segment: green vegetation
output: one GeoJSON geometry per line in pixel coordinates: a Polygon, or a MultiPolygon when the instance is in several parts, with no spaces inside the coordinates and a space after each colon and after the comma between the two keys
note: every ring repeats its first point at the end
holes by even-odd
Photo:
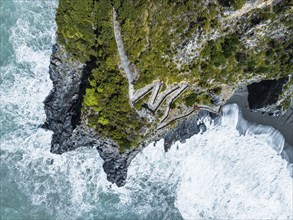
{"type": "Polygon", "coordinates": [[[205,93],[201,92],[202,93],[196,93],[198,94],[193,93],[189,94],[186,98],[185,96],[185,103],[187,107],[191,107],[195,104],[211,105],[209,104],[211,104],[211,100],[210,96],[205,93]]]}
{"type": "Polygon", "coordinates": [[[144,97],[133,106],[137,109],[130,108],[128,96],[128,83],[123,71],[118,68],[120,61],[114,36],[112,21],[112,7],[116,9],[121,29],[126,53],[129,59],[136,67],[139,72],[140,76],[134,85],[135,89],[141,88],[158,79],[167,84],[183,81],[187,81],[191,86],[199,88],[198,93],[194,93],[188,90],[174,102],[170,104],[171,109],[182,108],[182,106],[191,107],[194,103],[211,105],[210,94],[220,95],[223,85],[235,87],[238,83],[257,78],[269,79],[282,77],[292,73],[292,58],[293,38],[287,33],[282,38],[267,34],[263,36],[253,32],[248,36],[248,31],[270,20],[265,26],[272,27],[282,23],[292,33],[292,18],[289,0],[283,1],[277,4],[273,8],[255,9],[248,14],[224,28],[219,18],[224,19],[223,12],[232,6],[232,10],[241,8],[246,0],[220,0],[212,3],[201,0],[187,0],[183,1],[165,0],[157,1],[135,0],[60,0],[56,16],[58,40],[70,55],[68,62],[78,61],[82,63],[92,62],[93,68],[89,81],[90,85],[86,90],[82,111],[86,118],[83,122],[96,130],[99,136],[112,139],[119,145],[122,150],[136,146],[140,143],[142,131],[147,127],[156,128],[155,124],[147,124],[145,118],[140,118],[136,111],[140,109],[149,96],[144,97]],[[174,58],[178,53],[197,34],[200,33],[202,45],[196,50],[200,55],[178,66],[174,58]],[[209,39],[209,34],[217,31],[219,35],[209,39]],[[252,39],[256,39],[254,47],[247,45],[252,39]]]}
{"type": "Polygon", "coordinates": [[[288,109],[293,103],[291,103],[291,102],[293,95],[293,89],[291,89],[289,88],[293,88],[293,82],[292,75],[289,79],[289,81],[284,85],[282,94],[281,95],[281,99],[282,99],[284,100],[280,103],[283,107],[283,109],[288,109]]]}
{"type": "Polygon", "coordinates": [[[176,107],[176,105],[173,101],[170,105],[171,110],[172,109],[175,109],[176,107]]]}
{"type": "MultiPolygon", "coordinates": [[[[288,109],[292,103],[291,102],[291,97],[290,96],[285,99],[284,100],[281,104],[282,105],[284,109],[288,109]]],[[[292,97],[292,94],[291,95],[292,97]]]]}
{"type": "Polygon", "coordinates": [[[204,8],[201,5],[202,0],[173,1],[169,0],[160,1],[128,0],[130,1],[122,1],[122,3],[116,6],[121,25],[124,43],[126,51],[131,62],[135,64],[141,74],[135,85],[136,88],[140,88],[150,83],[155,79],[159,79],[170,84],[176,82],[178,82],[185,79],[184,73],[187,71],[183,68],[179,71],[171,58],[176,54],[178,47],[181,47],[201,26],[205,26],[205,32],[209,29],[215,18],[219,13],[219,8],[214,4],[210,4],[204,8]]]}
{"type": "Polygon", "coordinates": [[[91,56],[95,57],[95,64],[96,68],[92,71],[92,75],[89,79],[90,83],[90,87],[86,89],[86,93],[84,96],[84,102],[83,113],[88,115],[88,125],[96,130],[100,136],[112,139],[121,147],[121,150],[138,145],[139,139],[138,134],[144,123],[130,106],[128,100],[128,83],[123,73],[118,70],[119,60],[117,52],[117,48],[114,36],[112,24],[112,6],[110,1],[106,0],[95,1],[89,0],[61,0],[57,12],[56,19],[58,27],[58,41],[65,46],[66,50],[72,55],[72,60],[75,59],[83,63],[90,60],[91,56]]]}
{"type": "Polygon", "coordinates": [[[186,98],[185,96],[185,103],[187,107],[191,107],[195,104],[197,96],[195,93],[193,93],[189,94],[186,98]]]}
{"type": "Polygon", "coordinates": [[[112,36],[111,25],[111,5],[109,1],[105,0],[98,1],[86,0],[61,0],[57,9],[56,20],[58,28],[57,30],[58,42],[62,43],[66,48],[67,51],[71,53],[73,59],[76,59],[84,63],[89,59],[91,55],[96,57],[97,55],[101,56],[108,44],[108,35],[112,36]]]}
{"type": "MultiPolygon", "coordinates": [[[[263,36],[259,44],[256,48],[250,48],[244,43],[241,41],[245,33],[242,29],[242,32],[236,33],[231,33],[213,40],[208,41],[203,48],[200,55],[200,59],[196,60],[196,65],[192,64],[190,66],[191,72],[197,72],[200,76],[201,82],[198,83],[202,87],[211,89],[211,91],[220,85],[224,83],[231,85],[238,81],[246,80],[258,76],[262,78],[278,78],[286,76],[292,72],[292,64],[290,60],[292,56],[292,52],[293,38],[288,37],[279,39],[267,36],[263,36]],[[212,84],[207,82],[212,80],[212,84]]],[[[265,21],[275,16],[275,14],[268,15],[268,11],[261,11],[257,10],[250,15],[255,18],[254,13],[258,12],[258,24],[261,20],[265,21]]],[[[256,20],[249,17],[247,21],[256,22],[256,20]]],[[[293,18],[285,18],[291,20],[293,18]]]]}
{"type": "Polygon", "coordinates": [[[128,83],[123,73],[118,71],[118,66],[110,65],[109,62],[115,62],[113,61],[109,61],[109,57],[105,62],[100,64],[97,68],[93,70],[92,75],[90,79],[91,87],[87,89],[84,98],[84,113],[90,113],[89,121],[89,125],[95,128],[99,135],[103,137],[107,137],[117,142],[118,145],[124,148],[129,148],[138,144],[139,140],[138,134],[143,125],[143,121],[131,107],[128,101],[128,83]],[[94,113],[89,109],[94,108],[94,113]]]}

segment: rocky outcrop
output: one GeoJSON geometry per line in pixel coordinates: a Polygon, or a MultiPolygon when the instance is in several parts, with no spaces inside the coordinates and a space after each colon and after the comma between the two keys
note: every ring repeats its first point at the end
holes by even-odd
{"type": "Polygon", "coordinates": [[[141,149],[141,148],[134,150],[120,153],[118,148],[114,143],[109,140],[102,139],[91,129],[81,124],[81,110],[83,98],[88,82],[88,78],[95,64],[94,57],[88,62],[84,65],[76,62],[70,62],[70,58],[63,48],[58,45],[54,45],[49,70],[50,78],[53,83],[53,87],[50,93],[44,102],[44,107],[47,118],[43,128],[53,131],[53,134],[51,144],[51,152],[58,154],[73,150],[80,147],[91,147],[95,146],[104,162],[103,168],[107,176],[107,180],[118,185],[116,186],[124,186],[127,175],[127,168],[134,157],[141,149]]]}
{"type": "Polygon", "coordinates": [[[205,110],[200,110],[197,115],[192,115],[188,118],[184,118],[175,128],[168,131],[164,136],[164,147],[165,151],[168,151],[173,144],[177,141],[179,141],[183,143],[194,135],[200,133],[202,133],[206,131],[206,126],[203,121],[206,117],[209,117],[214,120],[215,123],[219,122],[218,121],[219,115],[205,110]]]}
{"type": "Polygon", "coordinates": [[[272,127],[279,131],[284,136],[285,140],[289,145],[293,146],[293,137],[292,133],[293,127],[293,108],[292,104],[291,107],[287,110],[285,114],[281,114],[273,116],[269,112],[257,111],[252,111],[249,107],[248,99],[248,95],[249,95],[247,87],[245,86],[235,91],[233,96],[228,100],[226,104],[231,104],[235,103],[238,105],[241,110],[243,116],[248,122],[255,123],[272,127]]]}
{"type": "MultiPolygon", "coordinates": [[[[95,67],[95,59],[93,56],[90,61],[83,65],[77,62],[71,62],[69,56],[62,47],[54,44],[49,73],[53,84],[53,88],[44,102],[45,110],[47,118],[43,128],[53,131],[53,135],[51,145],[51,152],[59,154],[81,147],[96,147],[101,157],[104,161],[103,168],[107,176],[108,181],[119,186],[125,185],[127,176],[127,169],[133,159],[143,148],[143,146],[121,153],[115,143],[108,139],[100,138],[94,130],[81,123],[81,109],[85,90],[88,85],[88,78],[95,67]]],[[[212,118],[216,123],[219,116],[212,112],[201,110],[196,114],[192,114],[187,117],[180,120],[177,126],[172,129],[164,129],[155,137],[151,137],[145,141],[145,145],[160,138],[164,138],[164,148],[167,152],[176,141],[183,142],[195,134],[205,132],[206,128],[203,119],[208,116],[212,118]]],[[[263,81],[259,83],[255,83],[249,86],[250,94],[248,97],[249,104],[251,108],[265,105],[274,101],[276,96],[282,91],[283,84],[287,82],[286,78],[279,80],[263,81]],[[265,97],[261,96],[265,93],[265,97]]]]}
{"type": "MultiPolygon", "coordinates": [[[[58,43],[66,46],[66,51],[59,45],[54,46],[50,67],[50,77],[53,82],[53,89],[44,102],[47,120],[43,127],[53,131],[51,152],[58,154],[84,146],[95,146],[105,162],[103,167],[109,181],[120,186],[124,185],[127,175],[127,168],[135,155],[147,144],[157,139],[164,138],[166,152],[176,140],[184,141],[195,134],[206,131],[202,120],[203,115],[210,114],[205,111],[199,111],[199,116],[194,115],[196,105],[207,104],[220,105],[225,102],[239,83],[247,84],[247,80],[254,81],[286,76],[289,68],[290,46],[290,26],[286,27],[281,24],[290,24],[290,11],[288,2],[277,6],[278,1],[269,1],[273,8],[266,7],[266,4],[247,4],[242,9],[236,10],[220,6],[215,2],[212,7],[207,7],[208,0],[196,5],[196,10],[191,10],[191,6],[186,4],[157,4],[144,1],[134,7],[132,3],[128,4],[95,1],[73,2],[61,0],[56,15],[58,43]],[[170,15],[167,20],[158,14],[170,15]],[[176,14],[172,13],[174,7],[178,7],[176,14]],[[127,95],[126,77],[128,81],[128,100],[127,95]],[[86,88],[93,92],[85,94],[86,88]],[[130,149],[120,153],[121,148],[130,149]],[[282,51],[282,56],[277,56],[278,51],[282,51]],[[253,11],[261,7],[263,11],[253,11]],[[282,74],[273,71],[279,69],[282,74]],[[114,78],[118,82],[113,84],[114,78]],[[136,11],[143,13],[132,13],[136,11]],[[116,143],[120,145],[120,150],[116,143]]],[[[254,104],[266,99],[258,99],[254,97],[254,104]]]]}
{"type": "MultiPolygon", "coordinates": [[[[43,128],[53,131],[53,135],[51,145],[51,152],[58,154],[73,150],[79,147],[91,147],[95,146],[104,162],[103,167],[109,181],[119,186],[125,185],[127,174],[127,169],[132,160],[143,148],[142,146],[133,150],[128,150],[123,153],[119,152],[119,148],[111,140],[99,138],[98,134],[88,127],[80,123],[82,102],[90,73],[95,64],[94,59],[84,65],[76,62],[70,62],[70,58],[63,48],[58,45],[54,45],[49,71],[50,77],[53,83],[53,87],[50,93],[44,102],[45,111],[47,118],[43,128]]],[[[165,141],[165,150],[167,151],[174,142],[178,140],[183,141],[195,134],[205,130],[204,123],[199,123],[198,119],[208,112],[202,111],[199,117],[195,116],[191,116],[188,120],[186,119],[180,123],[177,127],[170,131],[161,133],[160,137],[164,137],[165,141]]],[[[148,140],[148,142],[152,141],[153,139],[148,140]]]]}
{"type": "Polygon", "coordinates": [[[288,77],[287,77],[276,80],[264,80],[260,82],[254,83],[251,84],[247,86],[248,90],[248,98],[249,108],[253,110],[264,108],[277,102],[279,97],[282,92],[283,88],[283,85],[288,82],[288,77]]]}
{"type": "Polygon", "coordinates": [[[81,96],[80,92],[81,82],[84,66],[81,64],[76,62],[68,63],[68,56],[58,45],[54,45],[49,69],[50,78],[53,83],[53,88],[47,98],[45,99],[44,104],[45,111],[47,118],[43,127],[52,131],[53,132],[51,152],[59,154],[74,149],[75,146],[67,143],[72,134],[73,131],[78,123],[78,118],[80,115],[80,108],[81,96]]]}
{"type": "Polygon", "coordinates": [[[126,182],[127,174],[127,170],[132,160],[142,149],[143,148],[136,148],[135,150],[123,152],[123,153],[119,152],[119,151],[118,147],[109,140],[107,141],[99,142],[97,145],[97,149],[101,157],[104,161],[103,168],[107,176],[107,180],[112,183],[114,183],[119,187],[124,186],[126,182]]]}

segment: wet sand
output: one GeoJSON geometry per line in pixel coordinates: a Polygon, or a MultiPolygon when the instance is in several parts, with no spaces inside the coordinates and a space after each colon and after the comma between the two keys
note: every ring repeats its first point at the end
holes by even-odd
{"type": "Polygon", "coordinates": [[[245,86],[244,88],[237,90],[234,94],[227,102],[227,104],[237,103],[245,120],[246,119],[248,122],[271,126],[278,130],[284,136],[286,144],[285,143],[284,152],[287,155],[282,155],[287,160],[292,163],[293,161],[293,109],[293,105],[288,109],[285,115],[271,116],[265,113],[265,114],[258,112],[252,112],[249,108],[247,97],[249,94],[245,86]]]}

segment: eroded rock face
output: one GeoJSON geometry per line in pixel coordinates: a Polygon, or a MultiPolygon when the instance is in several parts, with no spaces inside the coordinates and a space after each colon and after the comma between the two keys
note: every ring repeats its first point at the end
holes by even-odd
{"type": "Polygon", "coordinates": [[[51,144],[51,152],[58,154],[73,150],[79,147],[90,147],[95,146],[99,152],[100,156],[105,162],[103,166],[109,182],[117,184],[117,186],[123,186],[125,183],[127,175],[127,168],[134,157],[141,149],[120,153],[118,148],[114,143],[109,140],[102,139],[91,129],[81,124],[80,123],[82,99],[88,82],[87,77],[93,67],[90,62],[85,65],[83,65],[77,62],[69,62],[69,58],[68,56],[59,45],[54,45],[49,70],[50,78],[53,83],[53,87],[50,93],[44,101],[44,107],[47,118],[43,128],[53,131],[53,134],[51,144]]]}
{"type": "Polygon", "coordinates": [[[118,147],[115,145],[110,141],[103,141],[105,142],[101,142],[97,145],[97,149],[101,157],[104,161],[103,168],[105,172],[107,175],[107,180],[112,183],[114,183],[119,187],[124,186],[126,182],[127,174],[127,170],[132,160],[142,149],[143,148],[138,148],[134,150],[121,153],[119,151],[118,147]]]}
{"type": "Polygon", "coordinates": [[[287,77],[276,80],[264,80],[260,82],[256,83],[252,83],[252,84],[247,86],[248,90],[248,98],[249,108],[253,110],[255,110],[263,108],[276,103],[277,102],[280,95],[282,93],[283,85],[288,82],[288,77],[287,77]]]}
{"type": "MultiPolygon", "coordinates": [[[[210,2],[204,0],[199,4],[176,3],[164,4],[156,2],[141,1],[141,4],[128,4],[87,0],[79,3],[68,0],[61,0],[56,15],[58,44],[65,47],[55,45],[51,59],[50,70],[50,77],[53,82],[53,89],[44,102],[47,119],[44,128],[54,131],[51,152],[60,154],[84,146],[95,146],[105,162],[103,167],[109,181],[120,186],[124,186],[127,175],[127,168],[134,157],[146,144],[164,137],[166,152],[176,140],[184,141],[195,134],[205,131],[205,126],[196,115],[190,116],[193,104],[216,105],[223,105],[239,83],[245,84],[261,79],[270,79],[281,75],[286,76],[288,71],[283,64],[290,61],[282,59],[290,56],[281,56],[275,58],[275,51],[283,51],[286,55],[291,41],[283,36],[290,36],[290,28],[279,24],[290,23],[288,3],[279,5],[278,1],[271,1],[271,9],[263,4],[252,5],[247,11],[235,6],[231,10],[214,2],[210,8],[210,2]],[[171,120],[158,127],[158,120],[162,124],[169,114],[179,124],[175,128],[167,127],[171,120]],[[262,77],[271,69],[275,69],[278,64],[282,71],[272,72],[266,77],[262,77]],[[155,88],[149,100],[145,92],[155,88]],[[262,8],[266,14],[254,9],[262,8]],[[152,85],[159,81],[160,85],[156,87],[152,85]],[[231,13],[227,16],[222,16],[227,12],[231,13]],[[163,15],[170,15],[167,20],[163,15]],[[167,97],[173,91],[173,96],[167,97]],[[189,116],[188,120],[181,118],[189,116]],[[120,52],[120,59],[116,58],[120,52]],[[121,27],[122,34],[118,33],[121,27]],[[136,11],[143,12],[131,14],[136,11]]],[[[264,99],[253,95],[252,103],[256,106],[261,106],[275,99],[275,93],[264,99]]],[[[268,91],[275,91],[274,87],[268,91]]]]}
{"type": "MultiPolygon", "coordinates": [[[[51,152],[59,154],[81,147],[90,147],[95,146],[104,162],[103,168],[107,176],[108,181],[119,186],[125,185],[127,176],[127,169],[132,160],[143,148],[142,146],[133,150],[128,150],[122,153],[120,152],[118,147],[110,140],[99,138],[98,134],[88,127],[80,123],[81,102],[87,80],[85,74],[86,71],[90,71],[91,66],[87,65],[82,65],[76,62],[69,62],[68,56],[58,45],[54,45],[51,59],[49,75],[53,83],[53,87],[50,93],[44,102],[44,106],[47,119],[43,128],[53,131],[53,135],[51,145],[51,152]]],[[[178,140],[183,141],[198,133],[204,129],[204,124],[198,124],[197,116],[192,116],[189,120],[185,120],[177,127],[173,130],[170,130],[165,136],[165,150],[167,151],[174,142],[178,140]]]]}
{"type": "MultiPolygon", "coordinates": [[[[70,62],[65,52],[57,44],[54,47],[50,65],[50,77],[53,82],[53,88],[51,92],[44,102],[47,119],[43,127],[54,132],[51,145],[51,152],[59,154],[81,147],[96,147],[101,157],[104,161],[103,168],[107,176],[108,181],[115,184],[120,187],[125,185],[127,176],[127,169],[132,160],[143,148],[144,146],[121,153],[118,147],[110,140],[100,138],[96,132],[92,129],[83,124],[80,124],[80,117],[82,94],[83,96],[86,81],[83,73],[90,70],[91,66],[82,65],[76,62],[70,62]]],[[[163,137],[165,142],[164,145],[165,151],[168,151],[173,144],[178,140],[182,142],[194,135],[205,131],[206,127],[202,120],[204,117],[209,116],[216,121],[217,115],[204,111],[199,111],[198,115],[192,115],[185,119],[181,120],[175,128],[164,131],[158,139],[163,137]]],[[[261,101],[273,101],[267,94],[272,94],[272,97],[275,97],[273,92],[278,92],[286,81],[285,79],[275,81],[271,80],[269,82],[252,84],[251,88],[257,88],[253,92],[268,90],[265,94],[266,98],[258,100],[261,101]]],[[[156,139],[148,139],[148,143],[156,139]]],[[[253,99],[255,102],[259,99],[253,99]]]]}
{"type": "Polygon", "coordinates": [[[168,131],[164,136],[164,147],[165,151],[168,151],[173,144],[178,140],[183,143],[189,138],[196,134],[205,132],[206,130],[206,126],[203,121],[204,118],[209,117],[215,121],[216,122],[218,121],[219,115],[203,110],[200,110],[198,114],[196,115],[192,115],[188,118],[186,118],[179,123],[175,128],[168,131]]]}
{"type": "Polygon", "coordinates": [[[83,66],[77,62],[69,63],[65,61],[67,58],[65,53],[62,53],[58,45],[54,45],[49,70],[50,78],[53,83],[53,88],[50,93],[48,97],[45,99],[44,104],[45,111],[47,118],[45,123],[43,127],[48,129],[54,132],[53,134],[51,152],[59,154],[74,149],[74,146],[68,145],[66,143],[71,136],[76,124],[71,123],[78,117],[80,110],[79,104],[80,100],[80,93],[79,95],[82,74],[83,66]]]}

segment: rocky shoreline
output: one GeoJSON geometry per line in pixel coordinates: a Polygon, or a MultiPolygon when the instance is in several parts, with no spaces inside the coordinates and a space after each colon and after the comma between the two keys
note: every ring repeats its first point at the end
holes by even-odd
{"type": "Polygon", "coordinates": [[[69,57],[59,45],[54,45],[52,52],[49,70],[50,78],[53,83],[53,87],[50,93],[44,102],[44,107],[47,119],[42,128],[53,131],[53,133],[50,152],[58,154],[73,150],[80,147],[91,147],[96,146],[102,158],[105,162],[103,167],[109,181],[120,186],[124,185],[127,174],[127,168],[136,152],[127,152],[123,154],[119,154],[118,148],[111,141],[99,139],[89,128],[80,125],[81,115],[81,106],[86,86],[88,82],[87,78],[92,68],[91,64],[82,65],[76,62],[68,63],[69,57]]]}
{"type": "Polygon", "coordinates": [[[285,139],[285,144],[284,149],[282,153],[282,157],[288,161],[288,163],[293,163],[293,106],[292,104],[285,114],[280,113],[280,110],[272,109],[268,108],[267,112],[262,111],[264,109],[256,111],[249,108],[249,105],[254,105],[260,103],[249,103],[248,98],[249,92],[248,88],[244,87],[235,91],[233,96],[227,101],[227,105],[228,104],[236,103],[238,105],[245,120],[252,123],[260,124],[270,126],[276,129],[282,134],[285,139]]]}
{"type": "MultiPolygon", "coordinates": [[[[69,62],[70,58],[68,54],[58,45],[54,45],[51,57],[49,70],[50,78],[53,83],[53,88],[44,102],[44,106],[47,119],[42,128],[53,131],[53,135],[51,145],[51,152],[58,154],[73,150],[80,147],[96,147],[101,157],[104,161],[103,168],[107,176],[108,181],[119,186],[125,185],[127,174],[127,169],[133,158],[143,149],[143,145],[133,150],[127,150],[121,153],[116,145],[111,140],[99,138],[95,132],[89,128],[81,124],[81,107],[90,72],[94,67],[95,60],[84,65],[76,62],[69,62]]],[[[194,135],[206,130],[204,123],[200,122],[200,119],[205,117],[208,113],[215,121],[218,116],[207,111],[199,111],[199,113],[190,115],[188,118],[182,119],[176,127],[167,131],[166,129],[151,139],[146,141],[146,144],[161,138],[165,139],[164,147],[166,152],[177,140],[182,142],[194,135]]],[[[235,102],[241,100],[237,96],[233,96],[228,103],[235,102]]]]}
{"type": "Polygon", "coordinates": [[[67,151],[77,148],[69,141],[76,126],[75,121],[79,114],[79,110],[78,110],[80,99],[80,88],[82,73],[84,66],[76,62],[69,63],[65,61],[68,59],[67,54],[60,52],[62,51],[58,45],[54,45],[52,51],[49,69],[50,78],[53,83],[53,88],[50,93],[46,98],[44,102],[44,107],[47,118],[43,128],[53,131],[53,134],[51,146],[51,152],[54,153],[61,154],[67,151]]]}
{"type": "MultiPolygon", "coordinates": [[[[89,128],[80,124],[81,110],[81,106],[86,85],[88,82],[87,78],[92,67],[88,64],[85,65],[75,62],[68,63],[69,55],[64,52],[63,48],[56,44],[53,47],[49,70],[50,78],[53,83],[53,87],[50,93],[44,101],[44,107],[47,119],[42,128],[53,131],[53,135],[51,145],[51,152],[58,154],[73,150],[80,147],[96,147],[101,157],[104,161],[103,168],[107,176],[107,180],[118,185],[116,186],[124,186],[127,175],[127,169],[132,159],[144,148],[142,146],[133,150],[128,150],[121,153],[116,145],[110,140],[99,138],[96,133],[89,128]]],[[[159,137],[155,137],[151,140],[156,140],[162,137],[165,137],[165,150],[167,151],[176,140],[184,141],[193,135],[205,130],[204,123],[197,124],[198,115],[191,115],[188,120],[184,119],[176,128],[165,133],[161,133],[159,137]]],[[[209,113],[203,110],[200,114],[204,115],[209,113]]]]}

